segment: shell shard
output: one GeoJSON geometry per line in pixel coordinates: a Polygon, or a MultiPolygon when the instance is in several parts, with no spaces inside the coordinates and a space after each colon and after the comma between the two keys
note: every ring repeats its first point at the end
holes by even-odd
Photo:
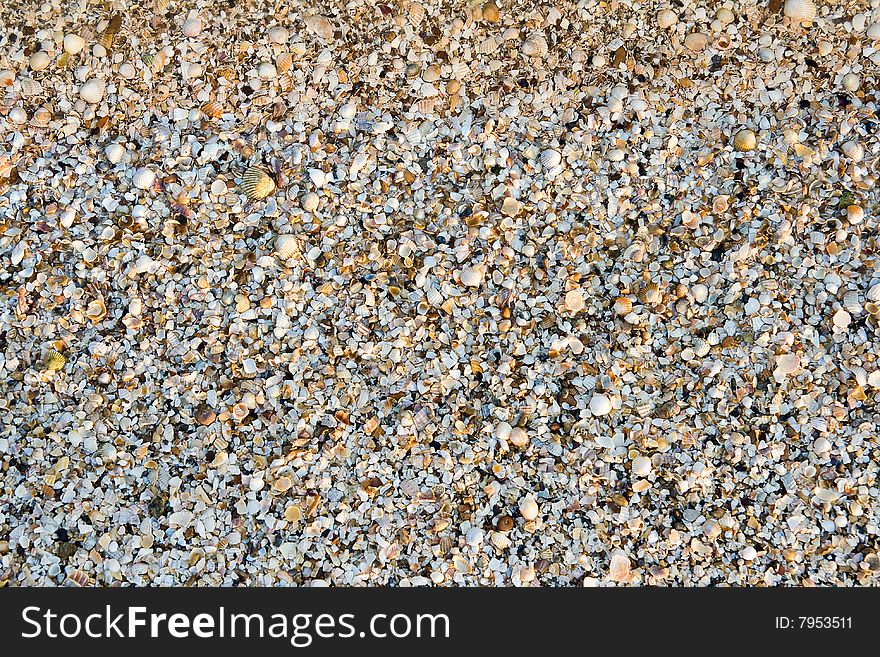
{"type": "Polygon", "coordinates": [[[122,13],[116,13],[111,16],[109,23],[106,28],[102,31],[97,40],[97,43],[109,51],[112,47],[116,37],[121,30],[122,22],[122,13]]]}
{"type": "Polygon", "coordinates": [[[276,184],[274,178],[265,170],[259,167],[250,167],[244,174],[239,187],[244,194],[250,199],[255,200],[262,200],[273,194],[276,189],[276,184]]]}

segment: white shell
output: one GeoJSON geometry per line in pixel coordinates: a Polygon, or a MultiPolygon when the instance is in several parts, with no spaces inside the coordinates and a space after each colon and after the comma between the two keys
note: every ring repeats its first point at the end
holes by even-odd
{"type": "Polygon", "coordinates": [[[547,54],[549,47],[545,37],[539,33],[534,33],[524,40],[521,49],[522,54],[529,57],[542,57],[547,54]]]}
{"type": "Polygon", "coordinates": [[[610,413],[612,409],[611,399],[606,394],[594,394],[589,403],[589,408],[593,415],[600,416],[606,415],[610,413]]]}
{"type": "Polygon", "coordinates": [[[880,22],[877,22],[868,27],[866,32],[866,36],[870,39],[875,40],[880,40],[880,22]]]}
{"type": "Polygon", "coordinates": [[[264,62],[259,65],[258,70],[258,74],[260,78],[266,80],[270,79],[274,79],[278,75],[277,70],[275,65],[268,62],[264,62]]]}
{"type": "Polygon", "coordinates": [[[641,477],[646,477],[652,472],[652,462],[648,457],[640,456],[633,459],[632,466],[632,474],[641,477]]]}
{"type": "Polygon", "coordinates": [[[585,304],[581,290],[576,288],[567,292],[565,296],[564,302],[566,309],[572,312],[578,312],[584,309],[585,304]]]}
{"type": "Polygon", "coordinates": [[[65,52],[71,55],[75,55],[82,51],[85,46],[85,40],[77,34],[71,34],[64,35],[63,42],[63,48],[65,52]]]}
{"type": "Polygon", "coordinates": [[[289,38],[289,32],[285,27],[277,26],[270,29],[268,33],[269,40],[274,43],[280,45],[286,43],[289,38]]]}
{"type": "Polygon", "coordinates": [[[841,150],[846,157],[855,162],[860,162],[864,157],[865,152],[863,146],[858,141],[847,141],[841,146],[841,150]]]}
{"type": "Polygon", "coordinates": [[[13,107],[9,112],[8,117],[9,121],[13,124],[24,124],[27,120],[27,113],[23,108],[19,107],[13,107]]]}
{"type": "Polygon", "coordinates": [[[203,28],[202,21],[196,17],[185,21],[182,26],[182,31],[184,35],[191,38],[199,36],[203,28]]]}
{"type": "Polygon", "coordinates": [[[880,283],[876,283],[870,287],[868,291],[866,296],[869,301],[875,302],[880,301],[880,283]]]}
{"type": "Polygon", "coordinates": [[[539,514],[539,505],[533,496],[530,494],[521,499],[519,506],[519,510],[522,517],[529,521],[535,520],[539,514]]]}
{"type": "Polygon", "coordinates": [[[463,285],[470,287],[477,287],[482,283],[483,273],[479,267],[467,267],[460,271],[460,280],[463,285]]]}
{"type": "Polygon", "coordinates": [[[331,40],[334,36],[334,28],[332,22],[324,16],[314,15],[308,15],[303,18],[306,27],[318,37],[325,40],[331,40]]]}
{"type": "Polygon", "coordinates": [[[298,249],[298,242],[296,237],[291,234],[281,234],[276,238],[275,247],[276,255],[280,258],[286,260],[296,253],[298,249]]]}
{"type": "Polygon", "coordinates": [[[853,73],[847,73],[842,79],[841,83],[844,88],[850,92],[854,92],[858,90],[860,86],[860,79],[858,75],[853,73]]]}
{"type": "Polygon", "coordinates": [[[302,209],[308,212],[313,212],[317,210],[319,206],[320,202],[320,198],[317,194],[313,192],[309,192],[302,197],[301,204],[302,209]]]}
{"type": "Polygon", "coordinates": [[[800,359],[798,355],[794,353],[782,354],[784,355],[777,356],[776,363],[778,369],[783,375],[791,374],[797,371],[800,366],[800,359]]]}
{"type": "Polygon", "coordinates": [[[49,65],[51,60],[47,52],[41,50],[32,54],[29,59],[29,65],[32,70],[39,71],[46,69],[49,65]]]}
{"type": "Polygon", "coordinates": [[[611,559],[609,569],[609,579],[616,582],[624,582],[629,578],[631,567],[631,563],[629,558],[622,554],[615,554],[611,559]]]}
{"type": "Polygon", "coordinates": [[[842,329],[847,327],[851,323],[852,319],[850,314],[844,309],[840,307],[835,313],[832,318],[833,323],[836,328],[842,329]]]}
{"type": "Polygon", "coordinates": [[[466,534],[465,539],[467,544],[471,546],[479,546],[483,542],[484,538],[484,531],[477,527],[472,527],[466,534]]]}
{"type": "Polygon", "coordinates": [[[444,298],[441,292],[435,288],[432,287],[427,290],[426,294],[426,298],[427,302],[433,306],[438,307],[442,305],[444,301],[444,298]]]}
{"type": "Polygon", "coordinates": [[[786,0],[783,11],[785,16],[797,22],[808,23],[813,21],[816,15],[816,7],[813,0],[786,0]]]}
{"type": "Polygon", "coordinates": [[[485,39],[478,44],[475,49],[478,54],[491,54],[497,51],[499,45],[495,38],[490,35],[485,39]]]}
{"type": "Polygon", "coordinates": [[[676,24],[678,20],[678,16],[676,12],[670,9],[662,9],[657,14],[657,25],[662,29],[667,29],[676,24]]]}
{"type": "Polygon", "coordinates": [[[125,146],[119,142],[114,142],[106,147],[104,153],[110,163],[115,164],[120,162],[124,156],[126,151],[125,146]]]}
{"type": "Polygon", "coordinates": [[[546,149],[540,153],[539,160],[542,165],[547,168],[551,168],[559,166],[562,162],[562,156],[560,152],[554,149],[546,149]]]}
{"type": "Polygon", "coordinates": [[[495,436],[498,440],[503,441],[507,441],[510,437],[512,431],[512,427],[508,422],[504,421],[500,421],[495,428],[495,436]]]}
{"type": "Polygon", "coordinates": [[[79,91],[80,98],[86,102],[94,104],[98,103],[102,100],[105,90],[105,84],[103,80],[95,78],[92,78],[84,83],[80,88],[79,91]]]}
{"type": "Polygon", "coordinates": [[[154,171],[147,167],[141,167],[135,171],[132,180],[133,185],[138,189],[147,190],[151,188],[155,181],[156,175],[154,171]]]}

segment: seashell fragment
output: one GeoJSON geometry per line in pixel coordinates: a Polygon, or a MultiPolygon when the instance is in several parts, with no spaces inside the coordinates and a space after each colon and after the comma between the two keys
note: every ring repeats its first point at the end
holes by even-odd
{"type": "Polygon", "coordinates": [[[313,212],[317,210],[320,202],[320,198],[317,194],[313,192],[309,192],[302,197],[301,204],[302,209],[308,212],[313,212]]]}
{"type": "Polygon", "coordinates": [[[276,182],[269,173],[260,167],[250,167],[244,174],[241,182],[239,186],[241,190],[249,199],[256,200],[264,199],[273,194],[276,188],[276,182]]]}
{"type": "Polygon", "coordinates": [[[510,443],[516,447],[521,448],[528,446],[529,442],[529,438],[528,434],[524,428],[518,426],[511,428],[508,439],[510,443]]]}
{"type": "Polygon", "coordinates": [[[786,0],[783,9],[784,15],[796,22],[805,23],[810,23],[815,19],[816,13],[816,7],[813,0],[786,0]]]}
{"type": "Polygon", "coordinates": [[[327,17],[311,14],[305,16],[303,20],[307,28],[315,35],[324,40],[331,40],[334,36],[334,28],[332,23],[327,17]]]}
{"type": "Polygon", "coordinates": [[[846,157],[855,162],[860,162],[863,160],[865,152],[863,147],[859,142],[853,141],[846,141],[841,147],[841,151],[846,157]]]}
{"type": "Polygon", "coordinates": [[[96,299],[89,303],[84,314],[91,322],[96,324],[102,321],[107,316],[107,310],[104,302],[100,299],[96,299]]]}
{"type": "Polygon", "coordinates": [[[116,35],[120,32],[122,24],[122,14],[116,13],[111,16],[108,26],[102,31],[97,40],[98,45],[99,45],[108,51],[113,45],[116,35]]]}
{"type": "Polygon", "coordinates": [[[519,212],[521,208],[521,205],[519,201],[513,197],[507,196],[502,203],[501,212],[506,215],[511,216],[516,216],[519,212]]]}
{"type": "Polygon", "coordinates": [[[843,308],[839,308],[832,317],[833,326],[837,329],[844,329],[848,327],[852,320],[851,315],[843,308]]]}

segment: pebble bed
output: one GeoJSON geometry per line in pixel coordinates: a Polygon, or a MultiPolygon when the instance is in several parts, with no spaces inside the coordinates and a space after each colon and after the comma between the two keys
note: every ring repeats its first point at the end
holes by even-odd
{"type": "Polygon", "coordinates": [[[879,0],[618,0],[465,2],[238,0],[4,0],[0,18],[0,586],[235,585],[347,586],[877,585],[880,524],[880,265],[878,232],[880,8],[879,0]]]}

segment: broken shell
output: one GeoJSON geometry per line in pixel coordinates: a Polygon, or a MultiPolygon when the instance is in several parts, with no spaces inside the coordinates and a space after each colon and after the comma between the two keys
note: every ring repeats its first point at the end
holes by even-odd
{"type": "Polygon", "coordinates": [[[742,152],[746,152],[754,150],[757,146],[757,136],[751,129],[742,129],[735,134],[733,138],[733,146],[735,150],[742,152]]]}
{"type": "Polygon", "coordinates": [[[96,299],[89,303],[85,312],[85,316],[93,323],[99,323],[106,317],[107,313],[106,307],[103,301],[99,299],[96,299]]]}
{"type": "Polygon", "coordinates": [[[297,238],[291,234],[281,234],[276,238],[275,247],[276,255],[280,258],[284,260],[288,259],[296,253],[299,247],[297,238]]]}
{"type": "Polygon", "coordinates": [[[784,15],[796,22],[807,23],[811,22],[815,19],[816,13],[816,7],[813,0],[786,0],[783,10],[784,15]]]}
{"type": "Polygon", "coordinates": [[[620,582],[624,582],[628,580],[630,575],[631,565],[629,558],[622,554],[615,554],[611,559],[609,569],[609,573],[608,577],[611,581],[620,582]]]}
{"type": "Polygon", "coordinates": [[[249,199],[256,200],[264,199],[273,194],[276,188],[276,182],[269,173],[260,167],[250,167],[244,174],[240,185],[239,186],[241,190],[249,199]]]}

